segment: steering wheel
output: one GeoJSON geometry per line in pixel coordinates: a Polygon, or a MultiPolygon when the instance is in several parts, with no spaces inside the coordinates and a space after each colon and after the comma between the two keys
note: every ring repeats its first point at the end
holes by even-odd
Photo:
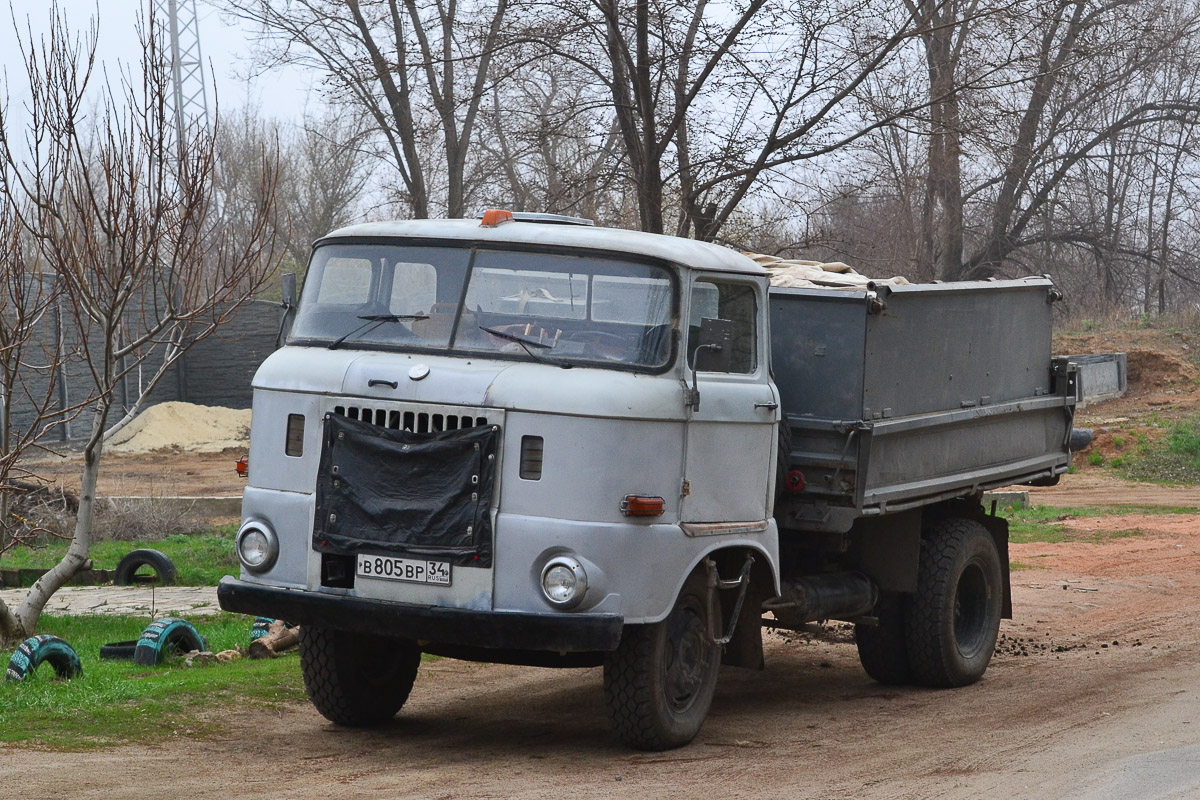
{"type": "Polygon", "coordinates": [[[628,338],[624,336],[604,331],[583,330],[574,332],[564,337],[565,340],[583,343],[594,357],[604,358],[610,360],[620,360],[629,348],[630,342],[628,338]]]}
{"type": "Polygon", "coordinates": [[[587,330],[576,331],[564,337],[568,341],[577,341],[590,344],[601,344],[613,346],[627,347],[629,344],[627,337],[621,335],[603,331],[587,330]]]}

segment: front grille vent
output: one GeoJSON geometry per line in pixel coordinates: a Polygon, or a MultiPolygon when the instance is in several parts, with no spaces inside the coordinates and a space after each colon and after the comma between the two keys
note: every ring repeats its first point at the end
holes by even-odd
{"type": "Polygon", "coordinates": [[[334,406],[333,413],[373,424],[381,427],[419,433],[434,433],[483,426],[489,424],[487,418],[460,414],[393,410],[352,406],[334,406]]]}

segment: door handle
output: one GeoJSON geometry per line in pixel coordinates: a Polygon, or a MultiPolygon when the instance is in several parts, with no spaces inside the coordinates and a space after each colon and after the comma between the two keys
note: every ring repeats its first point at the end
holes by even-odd
{"type": "Polygon", "coordinates": [[[372,379],[368,381],[368,387],[374,387],[380,385],[387,386],[395,390],[398,386],[398,382],[379,379],[372,379]]]}
{"type": "Polygon", "coordinates": [[[755,409],[761,409],[776,410],[778,407],[778,403],[774,402],[757,402],[753,404],[755,409]]]}

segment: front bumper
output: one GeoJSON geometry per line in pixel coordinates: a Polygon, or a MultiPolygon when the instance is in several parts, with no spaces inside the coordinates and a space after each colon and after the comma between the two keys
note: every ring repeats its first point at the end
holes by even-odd
{"type": "Polygon", "coordinates": [[[615,650],[621,638],[623,617],[613,614],[576,614],[485,611],[390,602],[253,584],[225,576],[218,586],[218,600],[222,610],[284,619],[293,624],[317,626],[450,645],[492,649],[561,652],[594,652],[615,650]]]}

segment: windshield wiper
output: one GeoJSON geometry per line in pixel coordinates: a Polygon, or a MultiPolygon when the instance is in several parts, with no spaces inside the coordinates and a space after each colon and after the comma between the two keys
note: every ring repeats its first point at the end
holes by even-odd
{"type": "Polygon", "coordinates": [[[480,325],[479,328],[484,331],[500,338],[515,342],[519,344],[527,345],[543,349],[550,349],[554,345],[525,338],[519,335],[498,329],[480,325]]]}
{"type": "Polygon", "coordinates": [[[568,370],[573,365],[534,352],[530,347],[535,347],[541,349],[550,349],[555,345],[524,338],[519,335],[486,326],[480,324],[479,329],[497,337],[514,342],[521,346],[531,358],[536,361],[553,364],[568,370]]]}
{"type": "Polygon", "coordinates": [[[428,314],[408,314],[404,315],[390,314],[375,314],[373,315],[358,315],[357,319],[366,320],[364,324],[353,329],[329,345],[327,349],[335,349],[352,336],[366,329],[372,330],[386,322],[412,321],[430,318],[428,314]]]}

